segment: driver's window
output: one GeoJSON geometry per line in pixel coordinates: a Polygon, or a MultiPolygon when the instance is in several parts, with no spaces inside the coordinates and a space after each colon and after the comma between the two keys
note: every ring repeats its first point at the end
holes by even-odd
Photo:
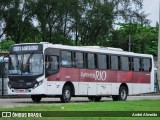
{"type": "Polygon", "coordinates": [[[51,62],[51,70],[58,70],[58,56],[50,56],[52,61],[51,62]]]}
{"type": "Polygon", "coordinates": [[[46,55],[45,60],[46,76],[47,75],[48,76],[53,74],[56,73],[59,67],[58,64],[58,56],[52,55],[46,55]]]}
{"type": "Polygon", "coordinates": [[[45,60],[45,66],[46,70],[50,70],[51,68],[51,57],[48,55],[46,55],[45,60]]]}

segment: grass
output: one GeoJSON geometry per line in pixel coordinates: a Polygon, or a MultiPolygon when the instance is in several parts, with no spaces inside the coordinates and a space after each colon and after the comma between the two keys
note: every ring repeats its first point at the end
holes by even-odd
{"type": "Polygon", "coordinates": [[[14,111],[160,111],[160,100],[141,100],[137,101],[138,100],[134,101],[116,101],[96,102],[84,102],[74,103],[74,102],[66,104],[47,104],[41,103],[30,106],[20,107],[8,108],[4,108],[0,107],[0,111],[9,111],[7,110],[14,111]]]}
{"type": "MultiPolygon", "coordinates": [[[[0,111],[32,111],[30,112],[37,111],[35,112],[40,111],[160,111],[160,101],[158,100],[141,100],[137,101],[120,101],[112,102],[114,101],[102,102],[87,102],[77,103],[59,104],[42,104],[44,103],[37,104],[30,106],[21,107],[7,108],[0,108],[0,111]]],[[[40,119],[51,120],[76,120],[104,120],[107,118],[103,117],[91,117],[93,116],[85,118],[85,117],[72,118],[74,117],[67,118],[69,117],[63,118],[65,117],[58,117],[50,118],[52,117],[42,118],[40,119]]],[[[119,119],[125,120],[132,119],[139,119],[143,120],[152,119],[158,120],[160,118],[156,117],[151,117],[153,118],[147,117],[119,117],[121,118],[115,117],[111,117],[109,118],[114,120],[119,119]]],[[[40,118],[23,118],[24,119],[28,120],[30,119],[39,120],[40,118]]],[[[23,119],[21,118],[9,118],[12,119],[16,119],[14,120],[23,119]]],[[[6,118],[0,118],[4,120],[6,118]]],[[[8,117],[7,120],[9,120],[8,117]]]]}

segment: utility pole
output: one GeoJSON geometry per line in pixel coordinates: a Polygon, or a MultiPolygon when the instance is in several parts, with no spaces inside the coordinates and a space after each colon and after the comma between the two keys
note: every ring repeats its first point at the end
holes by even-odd
{"type": "Polygon", "coordinates": [[[129,41],[128,45],[129,49],[128,47],[129,51],[130,53],[131,51],[131,44],[132,46],[131,39],[131,35],[129,33],[129,41]]]}
{"type": "Polygon", "coordinates": [[[131,29],[132,25],[131,17],[135,17],[133,15],[129,15],[130,19],[129,28],[129,38],[128,47],[128,51],[131,52],[131,44],[132,46],[131,37],[131,31],[132,27],[131,29]]]}
{"type": "Polygon", "coordinates": [[[158,41],[158,72],[157,70],[158,75],[158,79],[159,89],[160,87],[160,0],[159,2],[159,28],[158,41]]]}

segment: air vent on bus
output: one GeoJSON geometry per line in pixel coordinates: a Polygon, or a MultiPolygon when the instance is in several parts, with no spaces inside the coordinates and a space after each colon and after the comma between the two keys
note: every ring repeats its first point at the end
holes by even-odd
{"type": "Polygon", "coordinates": [[[108,50],[119,51],[123,51],[123,49],[119,48],[108,47],[100,46],[83,46],[81,47],[90,48],[97,49],[108,50]]]}
{"type": "Polygon", "coordinates": [[[48,42],[39,42],[42,44],[51,44],[48,42]]]}

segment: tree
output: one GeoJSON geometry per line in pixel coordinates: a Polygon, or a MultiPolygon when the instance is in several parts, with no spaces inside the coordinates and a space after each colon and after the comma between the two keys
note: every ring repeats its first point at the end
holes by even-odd
{"type": "Polygon", "coordinates": [[[123,19],[126,23],[130,23],[130,21],[138,23],[142,23],[149,22],[145,19],[146,15],[142,12],[141,14],[139,11],[142,7],[142,0],[68,0],[67,2],[64,0],[20,0],[8,0],[4,1],[0,1],[1,5],[0,8],[0,22],[6,23],[4,30],[2,34],[6,34],[9,37],[13,39],[16,43],[25,42],[34,42],[47,41],[53,43],[69,44],[84,45],[92,45],[111,46],[115,46],[119,47],[124,44],[127,46],[126,40],[118,41],[115,39],[119,39],[125,34],[119,34],[119,30],[114,30],[113,26],[119,18],[123,19]]]}
{"type": "Polygon", "coordinates": [[[134,44],[133,50],[136,52],[144,53],[149,54],[153,54],[151,55],[157,56],[157,52],[158,36],[158,27],[144,26],[140,25],[137,27],[136,34],[133,36],[134,44]]]}
{"type": "Polygon", "coordinates": [[[26,10],[27,2],[23,2],[23,0],[7,0],[2,2],[4,7],[0,7],[3,9],[1,9],[2,17],[3,22],[6,24],[3,32],[9,37],[17,43],[23,42],[25,38],[29,35],[30,27],[31,29],[32,25],[30,21],[31,19],[31,15],[30,17],[29,12],[27,8],[26,10]]]}
{"type": "Polygon", "coordinates": [[[85,0],[80,3],[84,6],[82,6],[83,10],[80,17],[79,16],[80,20],[79,21],[77,20],[79,23],[78,22],[78,27],[76,28],[81,41],[82,45],[91,45],[100,43],[101,38],[107,34],[109,34],[110,29],[112,29],[113,12],[113,8],[111,4],[109,3],[102,4],[101,1],[97,0],[89,1],[91,0],[85,0]]]}
{"type": "Polygon", "coordinates": [[[157,52],[158,34],[158,25],[155,27],[150,27],[152,26],[137,23],[127,24],[122,23],[118,25],[120,25],[120,28],[118,30],[114,30],[112,33],[112,38],[111,36],[112,42],[111,40],[110,45],[115,47],[119,47],[125,50],[126,51],[128,51],[128,45],[129,35],[131,35],[131,41],[132,45],[131,50],[134,52],[149,54],[151,54],[155,56],[157,56],[157,52]]]}
{"type": "Polygon", "coordinates": [[[5,19],[7,12],[4,10],[9,7],[11,0],[4,0],[6,1],[3,0],[1,2],[0,0],[1,5],[0,6],[0,30],[1,30],[3,31],[0,31],[1,33],[0,34],[0,38],[5,34],[7,30],[6,31],[5,23],[5,19]]]}

